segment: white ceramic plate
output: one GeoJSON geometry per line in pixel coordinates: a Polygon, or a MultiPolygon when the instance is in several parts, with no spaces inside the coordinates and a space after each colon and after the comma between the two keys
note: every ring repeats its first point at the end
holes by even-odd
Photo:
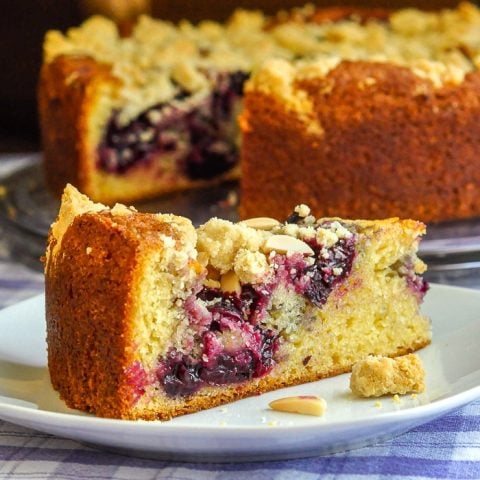
{"type": "Polygon", "coordinates": [[[434,339],[431,345],[419,352],[426,370],[426,392],[416,397],[408,395],[395,402],[390,396],[379,400],[353,398],[348,387],[349,375],[343,375],[242,400],[232,404],[162,422],[126,421],[97,418],[65,407],[51,387],[46,366],[44,298],[39,296],[0,311],[0,418],[31,428],[84,442],[102,448],[139,456],[188,461],[248,461],[305,457],[350,449],[375,443],[429,421],[480,397],[480,291],[434,285],[426,298],[423,309],[433,319],[434,339]],[[267,404],[273,399],[293,394],[315,394],[323,396],[328,401],[328,409],[324,417],[313,417],[270,411],[267,404]]]}

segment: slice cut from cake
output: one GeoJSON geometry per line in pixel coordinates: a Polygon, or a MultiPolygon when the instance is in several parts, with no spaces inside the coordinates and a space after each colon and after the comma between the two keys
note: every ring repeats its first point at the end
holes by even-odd
{"type": "Polygon", "coordinates": [[[368,355],[399,356],[416,350],[431,342],[430,322],[419,310],[427,286],[420,276],[425,267],[415,254],[425,225],[413,220],[354,221],[335,218],[315,219],[306,205],[299,205],[283,223],[270,218],[253,218],[236,224],[214,217],[196,230],[186,218],[165,214],[147,214],[119,205],[111,209],[93,202],[69,185],[64,193],[59,214],[50,231],[45,263],[48,361],[52,384],[69,406],[105,417],[132,419],[167,419],[282,387],[308,382],[349,371],[354,363],[368,355]]]}

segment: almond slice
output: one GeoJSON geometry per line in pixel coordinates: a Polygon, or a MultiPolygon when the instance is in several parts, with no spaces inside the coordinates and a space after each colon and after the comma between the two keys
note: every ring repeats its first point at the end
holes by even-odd
{"type": "Polygon", "coordinates": [[[240,281],[238,277],[234,271],[229,271],[222,275],[220,279],[221,290],[224,292],[235,293],[241,294],[241,286],[240,281]]]}
{"type": "Polygon", "coordinates": [[[261,230],[270,230],[281,223],[277,220],[269,217],[256,217],[254,218],[247,219],[240,222],[239,223],[247,226],[253,228],[261,230]]]}
{"type": "Polygon", "coordinates": [[[305,396],[296,396],[280,398],[269,403],[269,407],[274,410],[278,411],[308,415],[321,416],[326,412],[327,404],[323,398],[311,395],[307,395],[305,396]]]}
{"type": "Polygon", "coordinates": [[[310,256],[315,254],[310,246],[301,240],[287,235],[271,235],[266,241],[263,247],[263,250],[268,253],[268,252],[275,251],[280,254],[295,253],[299,253],[310,256]]]}
{"type": "Polygon", "coordinates": [[[221,289],[221,285],[219,281],[207,278],[203,281],[203,286],[208,287],[206,288],[221,289]]]}

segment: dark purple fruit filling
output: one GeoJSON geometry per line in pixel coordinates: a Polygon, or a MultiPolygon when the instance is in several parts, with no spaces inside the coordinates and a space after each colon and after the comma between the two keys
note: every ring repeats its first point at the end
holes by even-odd
{"type": "Polygon", "coordinates": [[[289,215],[285,221],[285,223],[290,224],[296,224],[300,223],[305,219],[299,215],[300,214],[294,211],[289,215]]]}
{"type": "Polygon", "coordinates": [[[238,158],[238,148],[236,142],[237,133],[234,123],[234,113],[242,94],[243,85],[248,76],[245,72],[219,74],[215,79],[215,86],[211,95],[192,104],[187,103],[193,98],[183,90],[178,93],[173,103],[165,103],[159,104],[143,112],[136,118],[126,125],[120,125],[118,111],[113,115],[108,124],[104,138],[99,147],[99,168],[108,172],[121,174],[140,163],[149,161],[153,155],[174,155],[181,172],[192,179],[209,179],[226,172],[236,165],[238,158]]]}
{"type": "Polygon", "coordinates": [[[313,265],[305,269],[305,274],[311,278],[311,280],[305,290],[304,294],[312,303],[318,307],[324,305],[334,287],[345,279],[350,274],[355,256],[355,239],[352,235],[351,237],[340,239],[331,249],[322,249],[321,245],[315,242],[308,242],[314,251],[314,255],[315,261],[313,265]]]}
{"type": "Polygon", "coordinates": [[[203,288],[197,296],[202,300],[210,303],[215,302],[208,309],[215,317],[217,313],[226,316],[231,316],[238,320],[243,320],[253,325],[257,325],[264,317],[272,294],[272,290],[271,286],[260,287],[247,284],[243,284],[240,295],[232,293],[221,293],[215,289],[203,288]]]}
{"type": "Polygon", "coordinates": [[[157,375],[167,394],[173,396],[187,396],[207,385],[215,386],[238,383],[267,374],[275,364],[275,354],[279,347],[281,332],[276,332],[266,327],[264,323],[272,297],[279,285],[283,285],[308,299],[313,304],[321,308],[336,284],[344,280],[350,273],[355,255],[355,235],[348,238],[341,239],[330,248],[323,248],[316,240],[308,241],[314,252],[313,263],[300,254],[287,255],[275,255],[271,260],[276,273],[269,283],[262,286],[243,284],[239,293],[226,293],[217,289],[203,288],[184,304],[190,325],[196,332],[194,346],[186,353],[173,349],[166,358],[161,360],[157,375]]]}
{"type": "Polygon", "coordinates": [[[205,288],[199,293],[199,297],[208,303],[207,309],[210,314],[211,321],[209,325],[205,325],[199,339],[202,351],[197,355],[182,353],[175,349],[163,360],[157,373],[159,380],[167,394],[173,396],[187,396],[195,392],[200,388],[207,385],[215,386],[242,382],[252,378],[261,377],[270,371],[274,364],[274,355],[278,347],[278,337],[270,330],[251,323],[257,306],[268,301],[263,301],[258,298],[252,299],[257,296],[251,286],[245,285],[245,295],[225,294],[219,290],[205,288]]]}

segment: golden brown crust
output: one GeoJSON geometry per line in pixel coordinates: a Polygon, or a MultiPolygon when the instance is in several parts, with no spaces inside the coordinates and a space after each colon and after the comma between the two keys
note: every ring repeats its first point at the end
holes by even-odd
{"type": "Polygon", "coordinates": [[[259,91],[251,91],[246,94],[244,115],[241,124],[243,130],[241,218],[264,215],[284,219],[292,204],[305,200],[319,215],[357,218],[382,218],[393,216],[417,218],[424,221],[435,221],[480,216],[480,205],[475,199],[476,186],[480,181],[480,161],[477,152],[480,147],[480,125],[476,120],[480,112],[480,72],[468,73],[463,83],[435,88],[429,80],[420,78],[405,67],[367,62],[342,62],[323,78],[304,79],[297,87],[308,96],[313,106],[315,120],[321,128],[312,134],[306,131],[305,122],[297,113],[287,109],[283,101],[259,91]]]}
{"type": "Polygon", "coordinates": [[[121,417],[123,412],[130,410],[135,396],[135,391],[129,383],[124,369],[133,363],[132,312],[135,303],[132,295],[135,290],[136,274],[143,251],[163,247],[159,234],[176,237],[175,231],[167,224],[158,220],[155,215],[143,214],[112,217],[110,213],[96,214],[86,213],[75,218],[62,239],[63,245],[68,245],[47,265],[46,286],[46,315],[48,319],[47,335],[50,373],[53,386],[70,407],[93,412],[105,417],[121,417]]]}
{"type": "Polygon", "coordinates": [[[41,70],[38,95],[40,122],[44,155],[44,162],[47,186],[59,196],[67,183],[72,183],[82,191],[88,193],[91,180],[91,170],[94,166],[96,159],[95,151],[96,145],[89,145],[89,117],[98,92],[98,86],[105,82],[115,82],[108,66],[100,64],[92,58],[79,56],[59,56],[49,63],[45,63],[41,70]]]}

